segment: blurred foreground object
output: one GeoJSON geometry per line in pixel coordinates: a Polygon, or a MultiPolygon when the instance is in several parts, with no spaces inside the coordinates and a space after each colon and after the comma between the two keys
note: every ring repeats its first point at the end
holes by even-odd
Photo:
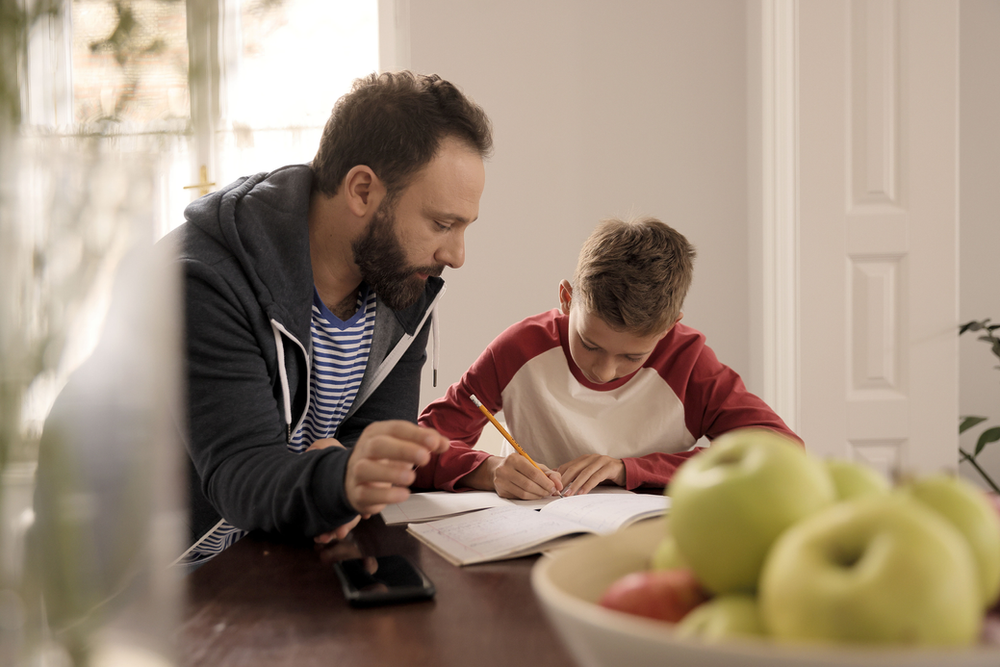
{"type": "Polygon", "coordinates": [[[153,244],[153,170],[144,156],[123,154],[105,140],[61,142],[57,139],[18,137],[7,124],[0,148],[0,485],[0,665],[112,666],[171,665],[169,641],[178,608],[179,581],[168,565],[180,551],[183,539],[181,449],[175,424],[180,365],[178,336],[180,320],[176,282],[153,244]]]}

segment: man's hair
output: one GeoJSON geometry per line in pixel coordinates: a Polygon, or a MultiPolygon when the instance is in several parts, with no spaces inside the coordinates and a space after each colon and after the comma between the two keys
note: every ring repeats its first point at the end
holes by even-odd
{"type": "Polygon", "coordinates": [[[351,90],[337,101],[325,127],[317,154],[311,164],[314,175],[314,188],[332,197],[351,168],[360,165],[369,166],[385,185],[390,196],[405,188],[410,178],[433,159],[444,137],[454,137],[464,142],[482,157],[488,157],[492,150],[492,127],[483,109],[466,97],[452,84],[436,75],[417,75],[408,71],[373,74],[355,81],[351,90]]]}
{"type": "Polygon", "coordinates": [[[676,321],[692,279],[695,250],[683,235],[657,219],[647,217],[628,221],[613,218],[602,221],[583,245],[574,278],[573,299],[606,322],[611,328],[641,336],[650,336],[664,331],[676,321]]]}

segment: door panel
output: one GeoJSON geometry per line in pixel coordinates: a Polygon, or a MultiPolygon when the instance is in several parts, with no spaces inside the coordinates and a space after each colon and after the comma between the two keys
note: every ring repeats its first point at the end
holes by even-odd
{"type": "Polygon", "coordinates": [[[799,308],[800,373],[798,429],[810,448],[820,454],[865,460],[888,472],[916,472],[957,468],[957,191],[958,3],[884,0],[856,0],[849,2],[797,3],[798,86],[799,308]]]}

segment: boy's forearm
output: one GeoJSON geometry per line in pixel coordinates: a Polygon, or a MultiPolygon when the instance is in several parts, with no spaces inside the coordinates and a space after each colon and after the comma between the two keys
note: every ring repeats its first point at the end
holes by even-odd
{"type": "Polygon", "coordinates": [[[471,472],[463,477],[456,483],[456,487],[466,487],[478,490],[486,490],[495,491],[494,479],[495,471],[498,466],[502,461],[501,457],[491,455],[487,458],[471,472]]]}

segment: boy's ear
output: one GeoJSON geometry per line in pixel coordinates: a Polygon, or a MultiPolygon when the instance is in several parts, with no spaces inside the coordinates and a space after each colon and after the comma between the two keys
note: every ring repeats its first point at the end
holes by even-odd
{"type": "Polygon", "coordinates": [[[565,315],[569,315],[572,298],[572,286],[569,281],[564,279],[559,284],[558,293],[561,312],[565,315]]]}
{"type": "Polygon", "coordinates": [[[364,218],[370,213],[375,211],[385,194],[385,188],[381,181],[370,167],[363,165],[357,165],[351,169],[345,177],[342,187],[348,208],[355,215],[360,218],[364,218]]]}
{"type": "Polygon", "coordinates": [[[673,329],[676,324],[680,322],[683,317],[683,312],[680,312],[674,322],[674,323],[669,326],[663,333],[660,338],[662,339],[664,337],[673,329]]]}

